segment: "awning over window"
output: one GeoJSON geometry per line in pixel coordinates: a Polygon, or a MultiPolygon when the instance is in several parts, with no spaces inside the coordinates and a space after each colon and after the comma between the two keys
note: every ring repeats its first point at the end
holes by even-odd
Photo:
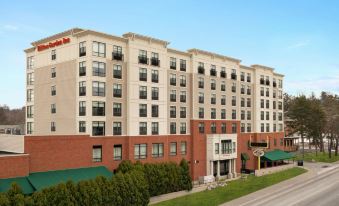
{"type": "Polygon", "coordinates": [[[246,160],[244,161],[250,160],[250,159],[247,153],[241,153],[241,160],[246,160]]]}
{"type": "Polygon", "coordinates": [[[281,160],[290,159],[294,157],[294,155],[290,153],[285,152],[281,150],[275,150],[271,151],[265,152],[264,156],[262,158],[263,160],[270,161],[277,161],[281,160]]]}
{"type": "Polygon", "coordinates": [[[98,176],[103,176],[109,178],[111,178],[113,174],[107,168],[103,166],[93,167],[73,169],[62,170],[42,172],[32,173],[26,177],[14,178],[4,179],[0,179],[0,192],[4,192],[8,190],[13,182],[17,183],[23,191],[24,194],[30,194],[41,189],[56,185],[60,183],[65,183],[70,180],[76,183],[83,180],[87,180],[94,179],[98,176]]]}

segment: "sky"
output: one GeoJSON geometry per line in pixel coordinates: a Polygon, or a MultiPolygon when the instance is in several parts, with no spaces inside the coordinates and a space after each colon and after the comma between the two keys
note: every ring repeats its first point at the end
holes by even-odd
{"type": "Polygon", "coordinates": [[[191,48],[197,48],[240,59],[244,65],[260,64],[275,68],[276,72],[285,74],[284,88],[285,92],[295,95],[313,93],[318,94],[322,91],[326,91],[339,94],[339,1],[331,0],[251,0],[225,0],[221,1],[213,0],[152,0],[88,1],[84,0],[80,1],[22,1],[12,0],[1,2],[0,10],[0,105],[6,104],[12,108],[22,107],[25,103],[25,68],[26,62],[23,50],[30,47],[30,43],[45,37],[76,27],[95,30],[120,36],[128,32],[134,32],[171,42],[169,47],[185,51],[191,48]]]}

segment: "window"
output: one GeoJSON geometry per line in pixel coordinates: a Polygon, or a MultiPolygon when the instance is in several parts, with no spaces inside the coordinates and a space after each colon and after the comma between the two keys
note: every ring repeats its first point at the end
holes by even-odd
{"type": "Polygon", "coordinates": [[[278,127],[278,131],[281,132],[283,131],[283,124],[279,124],[278,127]]]}
{"type": "Polygon", "coordinates": [[[261,132],[264,132],[264,123],[261,123],[261,132]]]}
{"type": "Polygon", "coordinates": [[[261,115],[259,116],[261,116],[260,120],[264,120],[264,111],[261,111],[261,115]]]}
{"type": "Polygon", "coordinates": [[[147,117],[147,104],[139,104],[139,117],[147,117]]]}
{"type": "Polygon", "coordinates": [[[240,76],[240,80],[243,81],[245,81],[245,73],[243,72],[241,72],[240,76]]]}
{"type": "Polygon", "coordinates": [[[113,156],[114,160],[122,160],[122,145],[114,145],[113,156]]]}
{"type": "Polygon", "coordinates": [[[261,99],[260,102],[261,108],[264,108],[264,99],[261,99]]]}
{"type": "Polygon", "coordinates": [[[143,50],[139,50],[139,54],[138,59],[140,64],[148,64],[147,51],[143,50]]]}
{"type": "Polygon", "coordinates": [[[51,60],[56,60],[56,50],[51,50],[51,60]]]}
{"type": "Polygon", "coordinates": [[[92,161],[95,162],[102,162],[102,146],[100,145],[94,145],[92,148],[92,161]]]}
{"type": "Polygon", "coordinates": [[[56,95],[56,86],[51,86],[51,95],[54,96],[56,95]]]}
{"type": "Polygon", "coordinates": [[[215,151],[215,154],[219,154],[220,152],[220,150],[219,143],[215,143],[215,149],[214,147],[215,151]]]}
{"type": "Polygon", "coordinates": [[[180,71],[186,71],[186,60],[180,59],[180,71]]]}
{"type": "Polygon", "coordinates": [[[247,98],[247,107],[251,107],[251,99],[249,98],[247,98]]]}
{"type": "Polygon", "coordinates": [[[157,122],[152,122],[152,135],[158,135],[159,133],[159,123],[157,122]]]}
{"type": "Polygon", "coordinates": [[[241,98],[241,107],[245,107],[245,98],[241,98]]]}
{"type": "Polygon", "coordinates": [[[226,105],[226,95],[222,95],[221,98],[221,105],[226,105]]]}
{"type": "Polygon", "coordinates": [[[118,103],[114,102],[113,105],[113,116],[122,116],[122,109],[121,108],[122,104],[120,103],[118,103]]]}
{"type": "Polygon", "coordinates": [[[216,90],[216,80],[212,79],[211,82],[211,90],[216,90]]]}
{"type": "Polygon", "coordinates": [[[159,117],[159,105],[152,105],[152,117],[159,117]]]}
{"type": "Polygon", "coordinates": [[[86,122],[84,121],[79,121],[79,133],[85,133],[86,131],[86,122]]]}
{"type": "Polygon", "coordinates": [[[283,83],[281,79],[279,79],[278,82],[278,87],[281,88],[283,87],[283,83]]]}
{"type": "Polygon", "coordinates": [[[160,66],[159,54],[157,53],[152,52],[151,55],[151,65],[154,66],[160,66]]]}
{"type": "Polygon", "coordinates": [[[210,130],[211,128],[211,133],[215,134],[216,132],[216,123],[212,122],[214,123],[211,123],[211,127],[210,130]]]}
{"type": "Polygon", "coordinates": [[[237,80],[236,70],[234,69],[232,69],[231,78],[233,80],[237,80]]]}
{"type": "Polygon", "coordinates": [[[251,86],[247,86],[247,95],[251,95],[251,86]]]}
{"type": "Polygon", "coordinates": [[[113,122],[113,135],[121,135],[122,133],[122,129],[121,122],[113,122]]]}
{"type": "Polygon", "coordinates": [[[55,122],[51,122],[51,132],[55,132],[56,130],[56,123],[55,122]]]}
{"type": "Polygon", "coordinates": [[[237,133],[237,123],[232,123],[232,133],[237,133]]]}
{"type": "Polygon", "coordinates": [[[180,118],[186,118],[186,107],[180,107],[180,118]]]}
{"type": "Polygon", "coordinates": [[[186,87],[186,76],[184,75],[180,75],[180,86],[182,87],[186,87]]]}
{"type": "Polygon", "coordinates": [[[232,111],[232,119],[236,119],[237,118],[236,115],[236,110],[234,108],[232,111]]]}
{"type": "Polygon", "coordinates": [[[27,92],[27,102],[29,102],[33,101],[34,97],[34,93],[33,89],[28,89],[27,92]]]}
{"type": "Polygon", "coordinates": [[[276,98],[276,90],[273,90],[273,98],[276,98]]]}
{"type": "Polygon", "coordinates": [[[27,76],[27,85],[33,85],[34,83],[34,73],[28,73],[27,76]]]}
{"type": "Polygon", "coordinates": [[[147,135],[147,122],[140,122],[139,125],[139,134],[142,135],[147,135]]]}
{"type": "Polygon", "coordinates": [[[170,69],[174,69],[175,71],[176,67],[176,58],[170,57],[170,69]]]}
{"type": "Polygon", "coordinates": [[[245,85],[242,84],[241,87],[241,94],[245,94],[245,85]]]}
{"type": "Polygon", "coordinates": [[[201,108],[200,106],[199,111],[199,118],[204,118],[204,108],[201,108]]]}
{"type": "Polygon", "coordinates": [[[152,100],[159,100],[159,88],[155,87],[152,87],[152,100]]]}
{"type": "Polygon", "coordinates": [[[226,133],[226,123],[222,123],[221,126],[221,133],[224,134],[226,133]]]}
{"type": "Polygon", "coordinates": [[[200,92],[199,93],[199,103],[204,103],[204,93],[200,92]]]}
{"type": "Polygon", "coordinates": [[[113,97],[120,97],[118,98],[122,97],[122,85],[120,84],[113,84],[113,97]]]}
{"type": "Polygon", "coordinates": [[[278,104],[278,109],[281,110],[282,110],[282,102],[279,101],[278,104]]]}
{"type": "Polygon", "coordinates": [[[269,120],[269,112],[267,110],[266,115],[266,120],[269,120]]]}
{"type": "Polygon", "coordinates": [[[273,112],[273,119],[275,122],[276,118],[276,112],[273,112]]]}
{"type": "Polygon", "coordinates": [[[247,73],[247,82],[251,82],[251,74],[249,73],[247,73]]]}
{"type": "Polygon", "coordinates": [[[34,58],[32,55],[31,57],[27,57],[27,69],[33,69],[34,65],[34,58]]]}
{"type": "Polygon", "coordinates": [[[204,123],[200,122],[198,125],[199,129],[199,133],[204,133],[205,129],[205,127],[204,123]]]}
{"type": "Polygon", "coordinates": [[[241,123],[241,131],[242,133],[245,132],[245,123],[241,123]]]}
{"type": "Polygon", "coordinates": [[[117,60],[119,61],[123,60],[122,47],[120,46],[113,45],[113,49],[112,58],[113,60],[117,60]]]}
{"type": "Polygon", "coordinates": [[[170,125],[170,134],[176,134],[176,123],[175,122],[171,122],[170,125]]]}
{"type": "Polygon", "coordinates": [[[81,81],[80,83],[79,81],[79,96],[86,96],[86,82],[85,81],[81,81]]]}
{"type": "Polygon", "coordinates": [[[139,89],[139,98],[142,99],[147,99],[147,87],[145,86],[140,86],[139,89]]]}
{"type": "Polygon", "coordinates": [[[171,90],[170,93],[170,101],[172,102],[176,102],[176,90],[171,90]]]}
{"type": "Polygon", "coordinates": [[[247,111],[247,120],[251,120],[251,111],[247,111]]]}
{"type": "Polygon", "coordinates": [[[266,97],[269,97],[269,88],[266,88],[266,97]]]}
{"type": "Polygon", "coordinates": [[[226,85],[225,81],[222,81],[221,86],[221,91],[226,91],[226,85]]]}
{"type": "Polygon", "coordinates": [[[134,149],[134,155],[135,159],[146,159],[147,155],[147,144],[135,144],[134,149]]]}
{"type": "Polygon", "coordinates": [[[79,57],[86,56],[86,42],[84,41],[85,42],[80,42],[79,45],[79,57]]]}
{"type": "Polygon", "coordinates": [[[159,74],[158,70],[152,70],[152,82],[154,83],[158,83],[159,79],[159,74]]]}
{"type": "Polygon", "coordinates": [[[26,112],[27,110],[26,115],[26,117],[29,118],[33,118],[34,112],[34,106],[26,106],[26,112]]]}
{"type": "Polygon", "coordinates": [[[177,155],[177,143],[175,142],[171,142],[170,145],[170,155],[172,156],[177,155]]]}
{"type": "Polygon", "coordinates": [[[182,141],[181,144],[181,155],[186,155],[187,153],[187,142],[186,141],[182,141]]]}
{"type": "Polygon", "coordinates": [[[114,66],[113,64],[113,78],[120,79],[122,78],[122,69],[121,65],[119,65],[115,64],[114,66]]]}
{"type": "Polygon", "coordinates": [[[245,120],[245,111],[243,110],[241,110],[241,120],[245,120]]]}
{"type": "Polygon", "coordinates": [[[225,67],[221,67],[220,77],[225,78],[226,78],[226,68],[225,67]]]}
{"type": "Polygon", "coordinates": [[[55,78],[56,76],[56,68],[51,68],[51,78],[55,78]]]}
{"type": "Polygon", "coordinates": [[[268,123],[266,123],[266,132],[270,132],[270,124],[268,123]]]}
{"type": "Polygon", "coordinates": [[[210,76],[217,76],[216,66],[215,65],[211,65],[210,74],[210,76]]]}
{"type": "Polygon", "coordinates": [[[102,62],[100,62],[94,61],[92,64],[92,71],[93,69],[92,75],[94,76],[105,77],[106,75],[106,64],[102,62]]]}
{"type": "Polygon", "coordinates": [[[216,119],[216,109],[215,108],[211,108],[211,119],[216,119]]]}
{"type": "Polygon", "coordinates": [[[278,120],[281,121],[282,121],[282,113],[280,111],[278,114],[278,120]]]}
{"type": "Polygon", "coordinates": [[[198,73],[201,74],[205,74],[204,65],[204,63],[200,62],[198,64],[198,73]]]}
{"type": "Polygon", "coordinates": [[[142,81],[147,81],[147,69],[145,68],[140,68],[139,71],[139,80],[142,81]]]}
{"type": "Polygon", "coordinates": [[[204,88],[204,78],[203,77],[199,77],[198,80],[198,87],[200,88],[204,88]]]}
{"type": "Polygon", "coordinates": [[[228,154],[232,153],[232,141],[230,140],[221,140],[221,153],[224,154],[228,154]]]}
{"type": "Polygon", "coordinates": [[[152,157],[156,157],[155,158],[159,157],[163,157],[164,148],[164,144],[162,143],[153,143],[152,146],[152,157]]]}
{"type": "Polygon", "coordinates": [[[247,123],[247,132],[251,132],[251,123],[247,123]]]}
{"type": "Polygon", "coordinates": [[[273,124],[273,132],[276,132],[277,129],[276,124],[273,124]]]}
{"type": "Polygon", "coordinates": [[[211,94],[211,104],[216,104],[216,94],[211,94]]]}
{"type": "Polygon", "coordinates": [[[83,62],[79,62],[79,76],[86,76],[86,63],[84,60],[83,62]]]}
{"type": "Polygon", "coordinates": [[[93,56],[102,57],[106,57],[106,44],[104,43],[94,41],[92,45],[92,54],[93,56]]]}
{"type": "Polygon", "coordinates": [[[92,104],[92,116],[105,116],[105,102],[97,101],[93,101],[92,104]]]}
{"type": "Polygon", "coordinates": [[[96,81],[92,82],[92,96],[100,96],[105,97],[105,83],[103,82],[99,82],[96,81]]]}
{"type": "Polygon", "coordinates": [[[234,81],[232,84],[231,91],[234,93],[236,93],[236,83],[234,81]]]}
{"type": "Polygon", "coordinates": [[[51,104],[51,112],[52,114],[56,113],[56,104],[51,104]]]}
{"type": "Polygon", "coordinates": [[[266,107],[268,110],[269,106],[269,100],[266,100],[266,107]]]}
{"type": "Polygon", "coordinates": [[[84,101],[80,101],[79,104],[79,116],[86,116],[86,102],[84,101]]]}
{"type": "Polygon", "coordinates": [[[175,86],[176,86],[176,74],[172,74],[171,72],[170,77],[170,85],[175,86]]]}
{"type": "Polygon", "coordinates": [[[26,130],[27,134],[33,134],[34,124],[33,122],[27,122],[27,129],[26,130]]]}
{"type": "Polygon", "coordinates": [[[180,134],[186,134],[186,123],[185,122],[181,122],[180,125],[180,134]]]}
{"type": "Polygon", "coordinates": [[[180,102],[185,103],[186,101],[186,91],[180,91],[180,102]]]}

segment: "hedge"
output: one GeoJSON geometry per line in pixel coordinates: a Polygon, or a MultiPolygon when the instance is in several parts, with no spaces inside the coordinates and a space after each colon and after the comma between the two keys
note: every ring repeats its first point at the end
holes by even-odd
{"type": "Polygon", "coordinates": [[[129,161],[123,161],[119,166],[115,175],[110,179],[100,176],[93,180],[83,181],[76,183],[70,181],[35,192],[30,196],[24,196],[19,186],[15,183],[12,184],[10,189],[5,193],[0,193],[0,206],[48,206],[52,205],[65,206],[130,206],[134,205],[141,206],[148,205],[150,196],[154,196],[167,193],[183,190],[192,190],[192,181],[189,172],[188,163],[183,159],[179,165],[174,163],[144,164],[137,162],[133,164],[129,161]]]}

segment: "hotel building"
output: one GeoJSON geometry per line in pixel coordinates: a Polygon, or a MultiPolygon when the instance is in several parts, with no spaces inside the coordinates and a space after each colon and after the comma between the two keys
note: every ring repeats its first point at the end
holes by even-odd
{"type": "Polygon", "coordinates": [[[210,52],[197,49],[181,51],[168,47],[170,42],[133,33],[126,33],[121,37],[90,30],[75,28],[34,42],[31,47],[25,50],[27,61],[26,73],[27,77],[26,100],[27,113],[26,122],[25,153],[29,154],[29,171],[41,171],[83,167],[88,166],[103,165],[113,171],[122,160],[149,162],[173,161],[178,162],[183,158],[189,161],[193,179],[208,175],[235,177],[241,168],[256,169],[257,159],[253,157],[249,142],[267,142],[269,146],[268,150],[279,149],[284,150],[283,99],[283,75],[275,72],[273,68],[261,65],[241,66],[241,60],[210,52]]]}

